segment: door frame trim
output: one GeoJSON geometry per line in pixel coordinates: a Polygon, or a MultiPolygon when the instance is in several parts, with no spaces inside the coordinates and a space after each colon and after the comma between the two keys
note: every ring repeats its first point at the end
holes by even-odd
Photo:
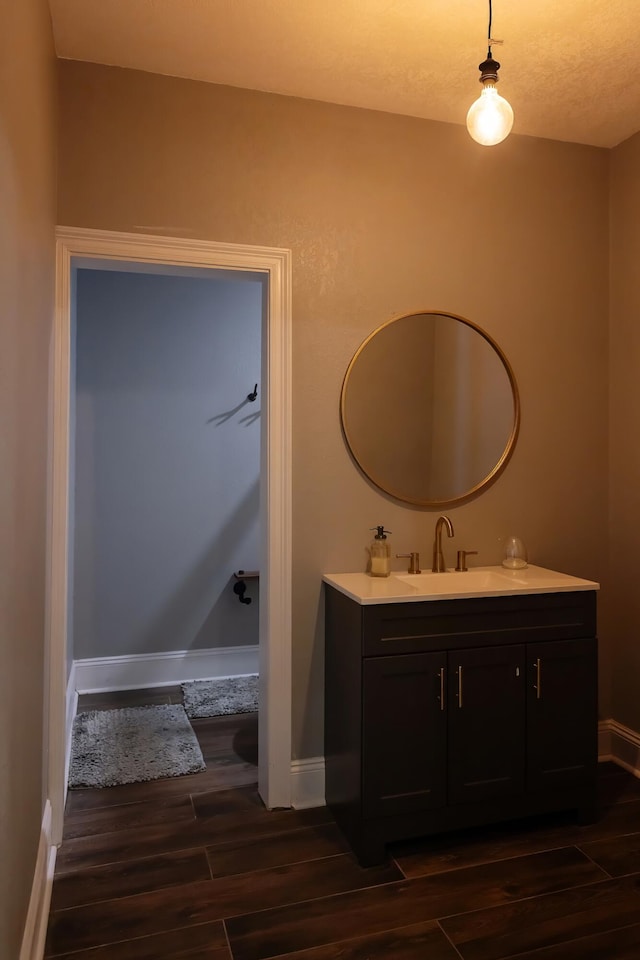
{"type": "Polygon", "coordinates": [[[259,633],[260,659],[259,792],[268,808],[291,806],[291,323],[291,251],[286,249],[60,226],[56,228],[55,310],[51,344],[50,369],[47,588],[45,632],[48,680],[48,794],[52,809],[52,842],[61,842],[66,786],[66,721],[69,516],[69,478],[72,266],[75,259],[112,260],[211,268],[266,274],[268,282],[268,311],[262,338],[263,389],[262,398],[260,512],[261,536],[261,571],[259,633]]]}

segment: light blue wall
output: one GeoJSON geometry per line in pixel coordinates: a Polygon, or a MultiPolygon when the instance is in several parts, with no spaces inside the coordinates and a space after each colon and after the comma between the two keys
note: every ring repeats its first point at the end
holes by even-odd
{"type": "Polygon", "coordinates": [[[259,528],[260,394],[253,404],[245,398],[260,379],[261,327],[263,288],[260,278],[220,279],[215,274],[198,278],[80,269],[77,278],[77,355],[75,465],[75,557],[73,621],[75,659],[258,643],[258,587],[250,585],[251,605],[241,605],[232,590],[234,570],[259,568],[259,528]]]}

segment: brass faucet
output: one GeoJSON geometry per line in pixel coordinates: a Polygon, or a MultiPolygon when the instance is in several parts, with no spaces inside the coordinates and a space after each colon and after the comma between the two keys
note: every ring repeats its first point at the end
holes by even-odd
{"type": "Polygon", "coordinates": [[[446,525],[448,538],[454,537],[454,529],[451,521],[447,516],[441,515],[436,522],[433,550],[433,557],[432,572],[445,572],[446,570],[442,548],[442,527],[446,525]]]}

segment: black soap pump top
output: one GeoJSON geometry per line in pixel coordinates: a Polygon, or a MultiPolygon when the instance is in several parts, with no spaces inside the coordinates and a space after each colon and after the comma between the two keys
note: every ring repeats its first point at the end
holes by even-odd
{"type": "Polygon", "coordinates": [[[390,574],[390,546],[385,536],[392,531],[385,530],[383,524],[370,529],[377,531],[375,536],[370,545],[370,556],[371,560],[370,569],[370,573],[372,577],[388,577],[390,574]]]}

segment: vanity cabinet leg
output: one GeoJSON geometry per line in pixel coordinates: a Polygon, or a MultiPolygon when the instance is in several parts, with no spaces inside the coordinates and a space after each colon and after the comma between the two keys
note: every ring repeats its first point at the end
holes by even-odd
{"type": "Polygon", "coordinates": [[[387,858],[386,844],[380,835],[376,834],[370,834],[362,837],[358,845],[353,847],[356,856],[360,866],[365,867],[377,866],[385,862],[387,858]]]}

